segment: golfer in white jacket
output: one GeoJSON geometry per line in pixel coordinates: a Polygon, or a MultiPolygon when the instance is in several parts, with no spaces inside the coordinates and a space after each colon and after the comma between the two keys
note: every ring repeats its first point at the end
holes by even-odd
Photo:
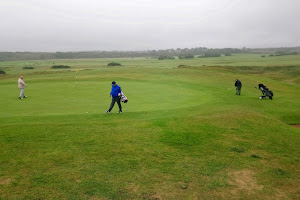
{"type": "Polygon", "coordinates": [[[23,99],[24,98],[22,97],[27,98],[27,96],[25,96],[24,91],[25,85],[27,88],[27,86],[23,80],[23,76],[20,76],[19,80],[18,78],[18,86],[20,90],[20,92],[19,99],[23,99]]]}

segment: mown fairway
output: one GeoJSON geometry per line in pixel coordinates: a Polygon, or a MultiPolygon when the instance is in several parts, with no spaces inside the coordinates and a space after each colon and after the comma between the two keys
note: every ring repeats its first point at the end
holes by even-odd
{"type": "Polygon", "coordinates": [[[8,73],[0,76],[0,199],[150,199],[275,199],[300,199],[300,130],[288,124],[300,124],[300,56],[286,56],[262,58],[258,55],[236,55],[229,57],[183,60],[123,59],[58,60],[42,61],[0,62],[0,68],[8,73]],[[112,80],[116,80],[129,100],[128,104],[122,104],[124,113],[117,114],[117,104],[110,116],[104,112],[108,109],[110,102],[109,94],[112,80]],[[255,87],[261,82],[274,92],[274,100],[258,100],[259,92],[255,87]],[[17,78],[22,74],[28,86],[25,90],[28,99],[18,100],[17,78]],[[241,79],[243,86],[241,96],[236,96],[233,87],[235,78],[241,79]],[[70,65],[72,69],[60,70],[50,69],[53,63],[70,65]],[[112,61],[121,63],[123,67],[106,67],[107,63],[112,61]],[[22,66],[34,66],[35,70],[23,70],[22,66]],[[180,64],[190,65],[190,68],[176,68],[180,64]],[[76,86],[75,68],[79,69],[76,86]]]}

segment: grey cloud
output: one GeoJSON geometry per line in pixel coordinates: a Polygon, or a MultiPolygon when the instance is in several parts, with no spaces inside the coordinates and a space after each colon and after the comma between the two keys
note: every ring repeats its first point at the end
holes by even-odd
{"type": "Polygon", "coordinates": [[[0,51],[72,51],[95,50],[137,50],[192,47],[202,46],[211,47],[265,47],[300,46],[299,38],[300,30],[296,20],[300,18],[298,10],[300,6],[300,1],[296,0],[187,0],[126,0],[113,0],[109,1],[97,0],[26,0],[0,0],[0,11],[1,23],[0,40],[1,44],[0,51]]]}

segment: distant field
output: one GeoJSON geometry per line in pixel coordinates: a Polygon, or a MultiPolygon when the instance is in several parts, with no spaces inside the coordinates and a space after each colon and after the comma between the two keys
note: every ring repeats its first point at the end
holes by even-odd
{"type": "Polygon", "coordinates": [[[0,62],[0,70],[6,71],[7,75],[0,75],[0,199],[169,199],[300,199],[300,130],[289,125],[300,124],[300,56],[286,56],[266,57],[256,54],[214,58],[159,60],[140,58],[17,61],[13,62],[0,62]],[[123,90],[129,100],[129,104],[122,104],[124,113],[116,114],[117,108],[109,115],[103,112],[109,108],[110,101],[109,94],[112,80],[116,80],[123,90]],[[258,100],[259,92],[255,87],[260,83],[267,85],[274,93],[274,100],[258,100]],[[28,87],[25,91],[28,99],[18,100],[19,91],[16,84],[19,75],[23,75],[28,87]],[[242,96],[236,96],[233,88],[235,78],[242,80],[242,96]],[[70,65],[71,69],[49,69],[53,65],[70,65]],[[109,62],[120,62],[122,67],[106,67],[109,62]],[[187,68],[177,68],[178,65],[187,65],[187,68]],[[30,65],[35,69],[21,69],[30,65]]]}
{"type": "Polygon", "coordinates": [[[169,68],[176,67],[180,64],[184,64],[194,66],[204,66],[202,65],[214,66],[276,66],[299,65],[300,55],[278,56],[268,57],[263,57],[259,54],[234,54],[236,55],[218,57],[206,58],[184,59],[164,60],[160,60],[149,58],[116,58],[118,59],[110,58],[88,59],[70,59],[48,60],[17,61],[4,61],[0,62],[0,69],[4,68],[10,71],[14,69],[15,67],[20,69],[25,66],[34,66],[43,67],[47,68],[55,64],[65,64],[73,66],[88,67],[100,67],[107,66],[108,63],[114,61],[120,61],[124,66],[131,67],[164,67],[169,68]]]}

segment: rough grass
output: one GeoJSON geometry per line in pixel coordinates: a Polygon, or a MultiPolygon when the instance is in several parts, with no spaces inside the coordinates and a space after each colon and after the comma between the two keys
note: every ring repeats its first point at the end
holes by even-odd
{"type": "MultiPolygon", "coordinates": [[[[16,82],[23,62],[5,62],[10,74],[0,77],[0,147],[0,199],[296,199],[300,198],[299,184],[300,176],[300,130],[287,124],[300,124],[299,86],[293,72],[298,71],[299,67],[287,64],[294,67],[275,66],[268,68],[268,64],[246,68],[239,64],[248,59],[255,63],[254,54],[247,57],[240,57],[240,63],[234,67],[211,65],[216,67],[203,66],[198,63],[199,59],[187,63],[191,68],[177,69],[172,67],[174,61],[157,61],[137,59],[121,59],[117,61],[125,65],[121,68],[109,68],[96,65],[96,60],[66,60],[63,64],[80,63],[85,66],[78,69],[76,86],[75,71],[64,70],[51,72],[42,63],[32,71],[21,71],[28,86],[25,91],[28,98],[22,101],[17,99],[18,93],[16,82]],[[129,100],[128,106],[123,104],[124,113],[108,115],[104,113],[110,104],[109,93],[111,80],[116,80],[122,87],[129,100]],[[274,100],[258,100],[259,91],[253,87],[262,82],[275,93],[274,100]],[[242,96],[236,96],[234,90],[228,90],[233,84],[236,77],[243,82],[242,96]]],[[[237,62],[233,56],[226,61],[237,62]]]]}

